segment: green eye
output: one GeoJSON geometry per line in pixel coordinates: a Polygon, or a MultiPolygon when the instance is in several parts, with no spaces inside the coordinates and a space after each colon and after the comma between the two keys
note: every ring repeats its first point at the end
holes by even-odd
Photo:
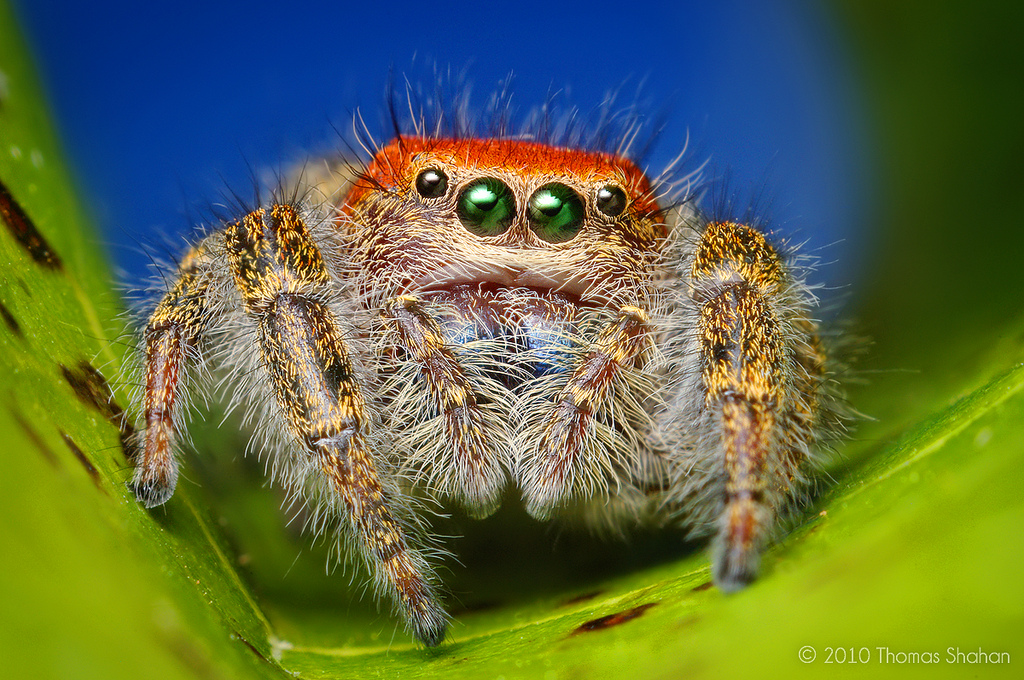
{"type": "Polygon", "coordinates": [[[472,233],[482,236],[496,236],[506,231],[512,222],[515,214],[515,201],[511,191],[502,181],[491,178],[485,178],[470,184],[459,196],[457,211],[464,227],[472,233]]]}
{"type": "Polygon", "coordinates": [[[547,242],[558,243],[570,240],[579,232],[582,227],[585,210],[581,197],[573,190],[562,184],[552,183],[541,187],[531,196],[528,206],[528,214],[531,226],[537,235],[547,242]]]}

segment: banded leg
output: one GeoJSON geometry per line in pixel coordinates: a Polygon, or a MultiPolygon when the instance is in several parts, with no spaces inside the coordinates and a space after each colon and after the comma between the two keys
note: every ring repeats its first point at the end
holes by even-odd
{"type": "Polygon", "coordinates": [[[175,457],[177,426],[185,411],[182,381],[210,320],[209,306],[210,260],[208,251],[201,245],[189,252],[180,265],[178,282],[162,298],[148,322],[144,333],[145,381],[143,396],[145,422],[140,453],[131,486],[137,498],[148,508],[163,504],[173,495],[178,475],[178,466],[175,457]]]}
{"type": "Polygon", "coordinates": [[[458,359],[446,342],[439,324],[425,312],[417,299],[402,295],[387,302],[381,312],[386,324],[397,337],[399,344],[419,367],[434,411],[440,417],[441,431],[436,432],[433,444],[428,440],[422,444],[433,449],[440,449],[447,460],[434,468],[435,484],[464,503],[468,511],[478,517],[488,516],[497,508],[506,480],[500,457],[500,433],[477,402],[473,387],[458,359]]]}
{"type": "Polygon", "coordinates": [[[538,442],[533,456],[528,457],[520,475],[527,512],[540,519],[545,519],[562,503],[575,493],[585,493],[606,487],[608,478],[621,471],[616,469],[631,452],[618,450],[610,439],[623,440],[622,432],[627,432],[643,414],[637,400],[641,398],[634,386],[622,387],[629,371],[636,365],[648,343],[648,313],[636,307],[623,306],[615,318],[602,329],[586,354],[573,369],[537,435],[528,430],[528,435],[538,442]],[[610,409],[619,431],[603,438],[598,435],[596,417],[599,412],[610,409]]]}
{"type": "Polygon", "coordinates": [[[268,210],[257,210],[226,229],[226,241],[231,270],[249,315],[257,324],[257,338],[263,366],[270,378],[275,398],[292,433],[319,475],[321,491],[344,518],[353,544],[359,550],[378,588],[392,598],[414,635],[431,647],[442,642],[448,619],[435,591],[432,574],[424,558],[410,546],[403,524],[394,513],[399,493],[384,481],[366,441],[367,416],[365,400],[354,372],[352,361],[336,319],[324,301],[330,279],[320,253],[295,208],[277,204],[268,210]]]}
{"type": "Polygon", "coordinates": [[[802,309],[806,301],[797,297],[785,275],[781,259],[760,233],[748,227],[730,223],[712,223],[705,231],[693,263],[694,298],[699,307],[698,326],[704,404],[719,434],[718,448],[707,455],[721,456],[724,494],[714,551],[714,576],[719,588],[728,591],[743,587],[757,575],[762,548],[781,508],[791,499],[800,467],[813,437],[812,421],[817,407],[814,395],[823,370],[822,357],[811,357],[812,347],[798,338],[813,335],[814,326],[802,309]]]}

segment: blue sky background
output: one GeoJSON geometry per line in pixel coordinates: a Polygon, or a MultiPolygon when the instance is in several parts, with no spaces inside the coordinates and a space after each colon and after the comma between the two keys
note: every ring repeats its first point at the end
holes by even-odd
{"type": "Polygon", "coordinates": [[[678,153],[689,132],[694,166],[707,158],[715,175],[729,174],[731,191],[769,204],[777,231],[809,240],[811,249],[841,241],[819,253],[832,264],[826,273],[829,283],[851,283],[868,235],[864,225],[871,213],[870,155],[855,69],[846,52],[841,27],[815,3],[805,0],[644,3],[463,2],[311,3],[289,10],[281,2],[74,2],[66,0],[16,0],[16,8],[33,44],[70,158],[117,265],[132,278],[144,275],[148,261],[140,245],[161,250],[191,230],[190,218],[230,189],[250,195],[254,169],[275,168],[341,146],[332,125],[348,130],[353,110],[359,108],[377,133],[390,69],[429,81],[435,64],[466,71],[479,105],[510,73],[514,74],[514,101],[522,111],[544,102],[551,89],[566,91],[566,100],[586,112],[599,105],[609,91],[622,87],[626,104],[639,83],[652,118],[668,113],[648,168],[657,172],[678,153]]]}

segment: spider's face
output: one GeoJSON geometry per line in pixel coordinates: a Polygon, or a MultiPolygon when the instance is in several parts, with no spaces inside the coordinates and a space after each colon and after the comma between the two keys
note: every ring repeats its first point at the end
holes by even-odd
{"type": "Polygon", "coordinates": [[[585,305],[607,306],[640,299],[665,231],[649,180],[632,162],[606,154],[560,149],[526,141],[402,137],[380,150],[342,206],[355,257],[374,288],[389,294],[428,296],[468,286],[481,291],[529,289],[543,296],[565,295],[585,305]]]}

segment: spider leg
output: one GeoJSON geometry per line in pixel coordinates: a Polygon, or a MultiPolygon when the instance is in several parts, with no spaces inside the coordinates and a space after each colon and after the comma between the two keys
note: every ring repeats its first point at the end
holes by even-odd
{"type": "Polygon", "coordinates": [[[506,480],[500,457],[488,449],[498,444],[499,428],[489,421],[487,413],[478,405],[474,388],[455,354],[446,341],[440,325],[425,312],[419,300],[410,296],[399,296],[385,303],[382,313],[385,324],[397,339],[398,343],[419,367],[430,394],[433,409],[439,416],[441,427],[439,444],[444,449],[447,460],[439,468],[437,482],[443,490],[460,499],[474,516],[483,517],[492,513],[499,505],[506,480]]]}
{"type": "Polygon", "coordinates": [[[617,449],[616,445],[630,440],[617,432],[601,433],[597,417],[602,410],[611,410],[616,426],[627,432],[633,425],[628,421],[642,418],[642,409],[637,402],[639,390],[628,384],[630,370],[637,364],[649,342],[649,313],[637,307],[623,306],[612,320],[606,323],[588,349],[578,360],[539,427],[528,427],[523,430],[527,438],[535,442],[521,465],[520,478],[527,512],[540,519],[545,519],[574,494],[588,495],[597,490],[606,490],[609,478],[617,479],[625,457],[634,452],[617,449]]]}
{"type": "Polygon", "coordinates": [[[692,263],[692,297],[698,307],[696,329],[706,432],[700,434],[696,467],[719,470],[720,513],[714,551],[714,578],[721,589],[728,591],[743,587],[757,575],[762,548],[780,511],[791,499],[800,480],[800,468],[814,440],[813,422],[818,408],[816,395],[824,373],[824,357],[817,345],[816,324],[808,315],[807,289],[792,282],[778,253],[752,228],[731,223],[711,223],[703,233],[692,263]]]}
{"type": "Polygon", "coordinates": [[[276,401],[295,441],[312,465],[312,476],[324,500],[342,516],[349,532],[348,540],[362,556],[379,589],[388,594],[414,634],[427,645],[436,646],[443,639],[448,619],[435,591],[432,573],[424,558],[410,546],[405,526],[395,511],[401,500],[398,490],[383,477],[368,444],[366,403],[337,319],[326,303],[331,280],[321,255],[297,210],[285,204],[255,211],[227,227],[225,234],[228,260],[247,312],[256,324],[257,343],[276,401]]]}
{"type": "Polygon", "coordinates": [[[144,331],[145,379],[143,394],[145,424],[140,452],[131,486],[137,498],[148,508],[164,504],[173,494],[178,475],[178,467],[175,456],[178,428],[185,411],[182,379],[194,361],[197,345],[208,327],[211,316],[208,301],[211,278],[210,269],[211,257],[208,249],[202,243],[189,252],[180,264],[178,280],[159,302],[144,331]]]}

